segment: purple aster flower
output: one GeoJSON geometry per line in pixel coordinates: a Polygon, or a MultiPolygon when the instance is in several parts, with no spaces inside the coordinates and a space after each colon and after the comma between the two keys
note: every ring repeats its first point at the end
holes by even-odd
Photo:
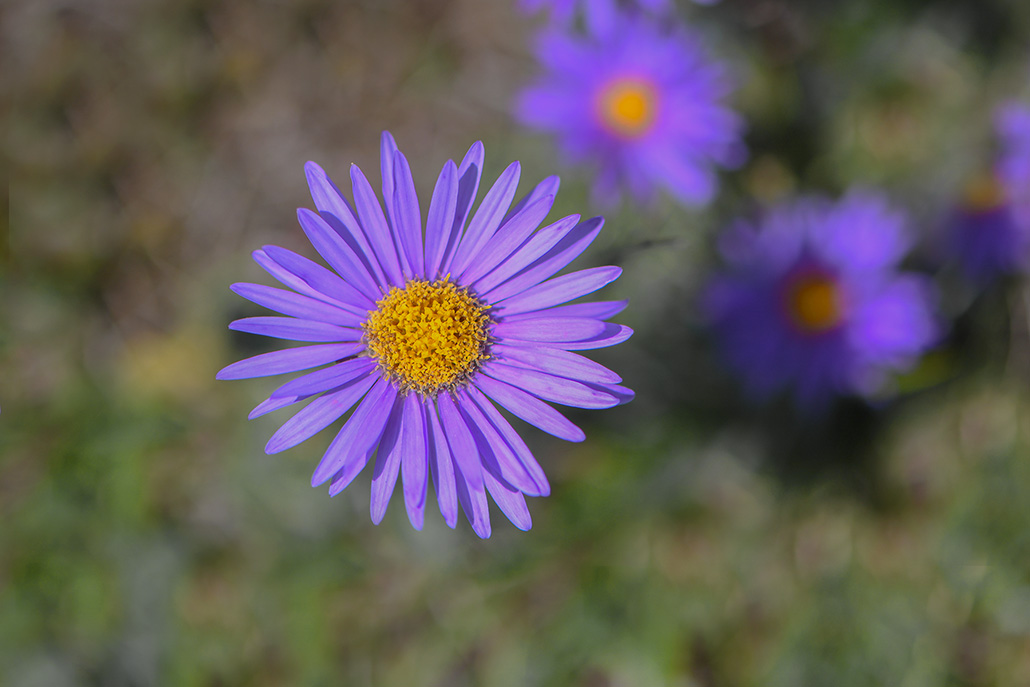
{"type": "Polygon", "coordinates": [[[265,450],[274,454],[303,442],[354,409],[314,470],[312,486],[329,482],[330,496],[341,492],[375,455],[371,489],[372,521],[381,522],[399,475],[409,518],[416,530],[422,527],[429,476],[447,525],[455,527],[459,503],[477,534],[485,539],[491,533],[487,494],[517,527],[528,530],[532,522],[523,495],[546,496],[551,488],[538,462],[496,406],[553,435],[571,441],[582,441],[585,434],[545,401],[582,408],[609,408],[633,398],[615,373],[574,352],[619,344],[630,336],[631,329],[603,321],[624,309],[625,302],[567,303],[607,285],[622,273],[618,267],[598,267],[551,278],[594,241],[603,219],[582,221],[575,214],[537,230],[555,200],[559,179],[550,176],[512,207],[520,172],[518,161],[506,168],[472,214],[483,165],[483,144],[473,145],[459,166],[448,160],[436,182],[424,226],[409,166],[388,132],[381,138],[385,211],[359,167],[350,167],[354,204],[349,203],[321,168],[310,161],[304,168],[317,211],[298,209],[300,226],[332,271],[286,249],[269,245],[253,253],[256,262],[291,291],[255,284],[234,284],[233,291],[286,317],[250,317],[232,322],[233,330],[314,344],[258,355],[223,368],[219,380],[258,377],[318,368],[279,387],[249,415],[253,418],[304,400],[310,401],[272,435],[265,450]]]}
{"type": "Polygon", "coordinates": [[[958,258],[966,274],[975,281],[984,284],[1002,275],[1024,272],[1030,265],[1030,107],[1011,102],[1000,109],[996,118],[996,131],[999,142],[999,156],[994,169],[971,180],[953,217],[950,249],[958,258]]]}
{"type": "Polygon", "coordinates": [[[685,203],[705,204],[717,191],[716,166],[733,167],[745,157],[741,136],[744,124],[739,116],[721,103],[732,87],[724,67],[710,59],[696,36],[678,24],[671,28],[647,17],[614,13],[591,22],[590,35],[581,37],[554,29],[546,30],[538,39],[536,53],[547,72],[519,96],[516,116],[526,125],[556,133],[561,151],[570,161],[588,163],[598,169],[594,190],[597,200],[617,199],[620,188],[626,187],[639,200],[648,200],[659,185],[685,203]]]}
{"type": "Polygon", "coordinates": [[[714,280],[706,295],[706,305],[726,358],[757,397],[791,387],[801,405],[810,407],[835,395],[875,393],[889,372],[907,369],[939,334],[931,311],[932,293],[928,279],[896,270],[909,244],[903,216],[892,210],[880,195],[854,191],[836,203],[820,198],[803,198],[772,208],[757,226],[741,222],[724,235],[721,247],[729,270],[714,280]]]}

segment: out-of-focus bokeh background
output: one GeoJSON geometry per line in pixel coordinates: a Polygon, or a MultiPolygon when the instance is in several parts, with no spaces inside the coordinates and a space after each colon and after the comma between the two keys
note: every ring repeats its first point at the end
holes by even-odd
{"type": "Polygon", "coordinates": [[[714,207],[688,211],[665,199],[651,207],[591,208],[588,170],[562,167],[549,139],[520,129],[508,114],[515,95],[538,71],[527,45],[543,17],[527,18],[503,0],[23,0],[0,5],[0,98],[9,223],[0,256],[0,683],[17,687],[299,685],[699,686],[1030,685],[1030,299],[1025,281],[1013,280],[976,293],[936,260],[934,245],[964,178],[990,161],[992,107],[1030,85],[1030,5],[1023,0],[726,0],[713,7],[677,6],[737,75],[733,104],[749,121],[747,166],[725,177],[714,207]],[[225,329],[231,319],[261,312],[227,290],[232,281],[271,282],[248,257],[251,250],[270,242],[314,256],[295,221],[295,207],[311,207],[301,166],[312,159],[343,180],[352,161],[375,178],[382,129],[390,129],[411,162],[424,207],[439,167],[481,138],[487,146],[487,177],[520,158],[526,184],[558,172],[564,181],[554,214],[606,214],[606,230],[578,265],[620,264],[626,274],[603,293],[632,303],[618,320],[638,330],[629,343],[594,356],[622,373],[638,399],[616,410],[571,414],[587,431],[588,441],[573,446],[528,428],[523,433],[551,478],[553,496],[529,500],[535,528],[520,533],[494,510],[494,538],[481,542],[464,521],[451,532],[431,503],[424,532],[413,532],[396,498],[382,526],[368,521],[368,475],[333,500],[307,483],[331,432],[280,455],[266,456],[262,446],[282,418],[244,419],[276,381],[214,382],[219,367],[279,344],[225,329]],[[883,400],[842,402],[816,416],[799,414],[789,402],[753,406],[719,364],[693,301],[712,264],[714,232],[739,213],[799,190],[839,192],[853,184],[882,185],[912,216],[922,241],[911,263],[938,278],[949,337],[883,400]]]}

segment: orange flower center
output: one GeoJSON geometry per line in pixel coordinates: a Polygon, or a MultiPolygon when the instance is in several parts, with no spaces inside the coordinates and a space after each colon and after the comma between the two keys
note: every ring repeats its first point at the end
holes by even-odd
{"type": "Polygon", "coordinates": [[[627,138],[636,138],[646,133],[654,122],[657,106],[657,98],[654,88],[649,84],[639,79],[621,79],[615,81],[602,90],[597,104],[601,121],[608,130],[617,135],[627,138]]]}
{"type": "Polygon", "coordinates": [[[998,209],[1007,202],[1006,191],[998,178],[993,173],[981,173],[968,182],[963,192],[963,204],[970,212],[986,212],[998,209]]]}
{"type": "Polygon", "coordinates": [[[824,276],[809,276],[798,279],[789,289],[787,296],[787,309],[794,323],[805,333],[820,333],[833,328],[841,322],[843,311],[839,287],[833,280],[824,276]]]}

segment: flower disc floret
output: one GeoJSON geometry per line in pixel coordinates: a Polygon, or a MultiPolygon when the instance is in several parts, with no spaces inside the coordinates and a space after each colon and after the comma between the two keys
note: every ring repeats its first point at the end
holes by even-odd
{"type": "Polygon", "coordinates": [[[657,94],[654,88],[644,81],[637,79],[619,79],[608,85],[602,90],[598,102],[599,115],[604,126],[619,137],[634,138],[644,135],[650,129],[655,118],[657,106],[657,94]]]}
{"type": "Polygon", "coordinates": [[[787,308],[792,320],[799,330],[804,333],[815,334],[832,330],[841,323],[843,317],[840,287],[832,278],[821,275],[809,275],[793,280],[787,290],[787,308]]]}
{"type": "Polygon", "coordinates": [[[421,280],[411,281],[403,289],[395,287],[380,301],[363,326],[369,354],[376,359],[380,368],[404,390],[414,390],[425,396],[434,396],[442,390],[451,389],[470,378],[489,357],[488,348],[490,319],[486,308],[470,292],[445,279],[432,282],[421,280]]]}

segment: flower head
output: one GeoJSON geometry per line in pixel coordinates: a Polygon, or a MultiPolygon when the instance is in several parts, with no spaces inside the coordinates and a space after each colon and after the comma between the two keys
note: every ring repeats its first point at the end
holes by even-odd
{"type": "Polygon", "coordinates": [[[966,274],[977,282],[986,283],[1002,275],[1024,272],[1030,265],[1030,107],[1011,103],[999,109],[996,119],[996,131],[999,144],[999,155],[993,170],[979,175],[969,181],[952,219],[950,250],[959,260],[966,274]]]}
{"type": "Polygon", "coordinates": [[[383,193],[386,213],[359,167],[351,166],[353,207],[315,162],[305,167],[316,211],[298,209],[300,226],[332,271],[289,250],[269,245],[253,253],[256,262],[291,291],[254,284],[233,284],[233,291],[286,317],[251,317],[232,322],[230,329],[313,344],[254,356],[222,369],[218,379],[240,379],[319,368],[280,386],[250,414],[252,418],[305,400],[310,401],[272,435],[265,450],[272,454],[302,443],[352,410],[314,472],[312,486],[330,482],[330,496],[341,492],[374,457],[371,505],[373,522],[381,522],[399,476],[411,525],[421,530],[429,476],[447,525],[455,527],[459,503],[479,537],[491,534],[487,492],[515,526],[527,530],[532,522],[523,496],[547,496],[550,488],[541,467],[497,406],[559,438],[580,442],[585,434],[546,402],[588,408],[608,408],[633,398],[616,374],[573,351],[609,347],[630,337],[630,329],[603,321],[624,309],[625,302],[566,303],[599,289],[620,276],[618,267],[599,267],[551,278],[582,252],[599,233],[603,220],[570,216],[538,229],[553,203],[559,179],[548,178],[512,207],[521,169],[517,162],[507,167],[472,214],[483,164],[483,144],[475,143],[459,166],[448,160],[436,182],[424,227],[408,163],[387,132],[382,139],[383,193]]]}
{"type": "Polygon", "coordinates": [[[521,94],[517,106],[517,117],[529,126],[555,133],[561,150],[570,161],[590,163],[599,169],[594,191],[599,200],[618,196],[620,187],[628,188],[638,200],[646,200],[661,186],[683,201],[694,204],[707,203],[718,189],[714,167],[736,166],[745,157],[741,136],[743,125],[741,118],[721,103],[732,87],[723,67],[710,59],[695,36],[680,26],[673,28],[642,15],[614,13],[593,20],[589,36],[582,37],[551,28],[539,37],[536,53],[547,72],[521,94]]]}
{"type": "Polygon", "coordinates": [[[714,279],[706,295],[708,312],[728,360],[756,395],[762,396],[791,387],[802,405],[811,405],[841,394],[868,394],[877,391],[888,372],[907,369],[934,341],[938,333],[931,310],[931,287],[924,278],[896,270],[908,246],[904,220],[878,195],[854,191],[837,203],[818,198],[803,198],[772,208],[757,226],[741,222],[724,235],[721,247],[729,268],[726,273],[714,279]]]}

